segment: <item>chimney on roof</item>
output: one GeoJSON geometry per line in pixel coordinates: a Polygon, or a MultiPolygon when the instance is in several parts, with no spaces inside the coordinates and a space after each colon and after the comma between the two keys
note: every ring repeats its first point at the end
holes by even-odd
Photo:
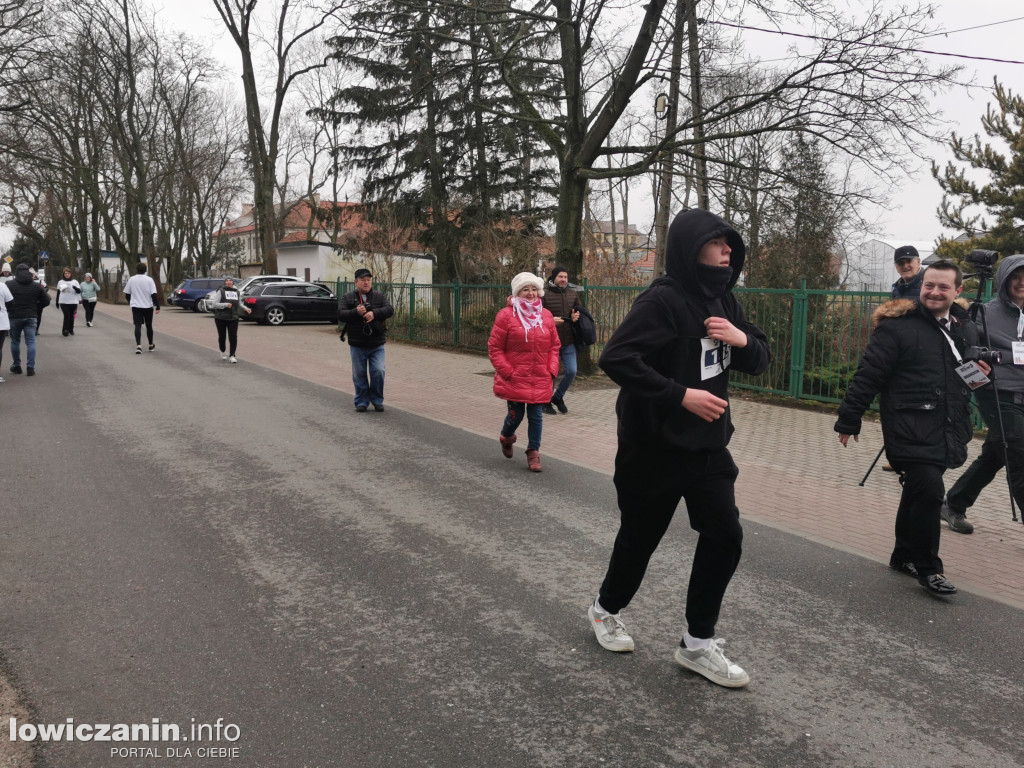
{"type": "Polygon", "coordinates": [[[319,192],[314,192],[312,196],[313,208],[319,208],[321,199],[319,192]]]}
{"type": "Polygon", "coordinates": [[[242,203],[242,216],[246,216],[251,214],[255,205],[251,203],[242,203]]]}

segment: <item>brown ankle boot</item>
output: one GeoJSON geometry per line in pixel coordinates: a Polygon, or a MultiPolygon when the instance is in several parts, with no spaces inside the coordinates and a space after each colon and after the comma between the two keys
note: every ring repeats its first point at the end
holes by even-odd
{"type": "Polygon", "coordinates": [[[499,439],[503,455],[507,458],[513,458],[513,445],[516,441],[517,437],[513,434],[512,436],[506,437],[503,435],[499,435],[499,439]]]}
{"type": "Polygon", "coordinates": [[[530,449],[526,451],[526,456],[529,470],[533,472],[541,472],[542,470],[540,459],[539,451],[534,449],[530,449]]]}

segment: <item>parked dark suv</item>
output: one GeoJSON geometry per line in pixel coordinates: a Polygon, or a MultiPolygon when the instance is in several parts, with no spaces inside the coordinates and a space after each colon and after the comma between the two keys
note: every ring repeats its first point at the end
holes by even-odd
{"type": "Polygon", "coordinates": [[[183,281],[178,285],[167,299],[168,304],[198,312],[197,302],[206,296],[210,291],[220,288],[224,283],[225,278],[191,278],[183,281]]]}
{"type": "Polygon", "coordinates": [[[254,286],[243,295],[243,302],[253,313],[241,316],[261,324],[279,325],[285,322],[308,321],[337,323],[338,300],[334,293],[323,286],[306,282],[290,282],[286,283],[271,283],[254,286]]]}

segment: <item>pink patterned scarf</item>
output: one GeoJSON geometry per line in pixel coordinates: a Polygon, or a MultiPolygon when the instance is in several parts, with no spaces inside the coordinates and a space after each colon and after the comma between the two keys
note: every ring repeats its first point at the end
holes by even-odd
{"type": "Polygon", "coordinates": [[[540,297],[531,302],[519,297],[513,297],[512,302],[512,307],[515,314],[524,328],[527,340],[530,329],[541,327],[543,322],[543,305],[540,297]]]}

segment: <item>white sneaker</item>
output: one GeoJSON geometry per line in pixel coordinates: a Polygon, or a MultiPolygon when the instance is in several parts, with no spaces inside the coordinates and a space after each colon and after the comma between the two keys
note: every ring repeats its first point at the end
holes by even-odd
{"type": "Polygon", "coordinates": [[[713,682],[725,687],[736,688],[746,686],[750,681],[749,675],[740,667],[729,660],[724,654],[721,647],[725,641],[718,639],[712,639],[707,649],[691,650],[681,646],[676,649],[674,657],[676,662],[682,666],[704,676],[713,682]]]}
{"type": "Polygon", "coordinates": [[[227,353],[223,352],[221,352],[220,355],[222,360],[226,360],[229,358],[228,357],[227,353]]]}
{"type": "Polygon", "coordinates": [[[593,603],[588,610],[588,616],[599,644],[606,649],[615,652],[634,652],[634,643],[618,614],[612,614],[598,610],[593,603]]]}
{"type": "Polygon", "coordinates": [[[0,383],[4,383],[6,381],[1,375],[0,378],[0,383]]]}
{"type": "Polygon", "coordinates": [[[236,357],[234,356],[230,356],[229,361],[231,363],[237,363],[238,361],[236,357]]]}

